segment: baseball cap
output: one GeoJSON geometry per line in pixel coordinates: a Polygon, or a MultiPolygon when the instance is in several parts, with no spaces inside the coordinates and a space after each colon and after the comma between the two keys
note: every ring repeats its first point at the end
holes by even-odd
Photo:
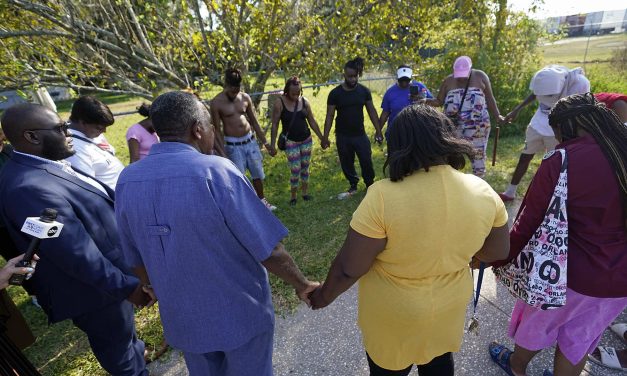
{"type": "Polygon", "coordinates": [[[467,56],[459,56],[455,61],[453,67],[453,78],[462,78],[469,77],[470,72],[472,67],[472,60],[467,56]]]}
{"type": "Polygon", "coordinates": [[[397,70],[397,79],[406,78],[411,79],[412,75],[413,72],[411,68],[406,67],[402,67],[397,70]]]}
{"type": "Polygon", "coordinates": [[[568,76],[569,69],[565,67],[557,65],[549,65],[536,72],[530,83],[530,88],[536,96],[550,96],[556,94],[560,94],[563,90],[567,74],[568,76]]]}

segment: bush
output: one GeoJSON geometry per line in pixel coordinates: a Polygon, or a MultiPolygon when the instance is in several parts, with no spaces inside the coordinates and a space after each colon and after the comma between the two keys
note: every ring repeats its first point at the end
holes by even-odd
{"type": "MultiPolygon", "coordinates": [[[[598,63],[591,65],[586,65],[586,75],[589,79],[591,83],[591,90],[594,92],[604,92],[627,93],[627,80],[625,80],[626,68],[621,69],[620,66],[613,63],[598,63]]],[[[623,51],[627,51],[627,49],[622,49],[623,51]]]]}

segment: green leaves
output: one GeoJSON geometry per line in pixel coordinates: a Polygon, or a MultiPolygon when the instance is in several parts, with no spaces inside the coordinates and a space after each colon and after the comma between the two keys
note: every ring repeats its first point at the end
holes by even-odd
{"type": "Polygon", "coordinates": [[[219,83],[222,71],[229,66],[240,67],[245,72],[261,72],[255,75],[246,75],[245,90],[262,91],[268,78],[279,69],[287,75],[298,74],[313,82],[323,82],[340,77],[343,63],[356,56],[365,57],[367,70],[393,70],[398,64],[410,64],[430,88],[435,88],[449,72],[453,59],[462,53],[471,56],[478,67],[491,75],[497,94],[510,93],[510,86],[518,87],[537,56],[535,48],[542,33],[536,23],[523,14],[509,13],[505,0],[394,0],[180,0],[176,1],[104,0],[7,0],[0,4],[0,48],[5,58],[0,60],[0,86],[18,87],[36,82],[46,85],[70,86],[76,89],[107,90],[115,86],[116,90],[146,97],[167,89],[219,83]]]}

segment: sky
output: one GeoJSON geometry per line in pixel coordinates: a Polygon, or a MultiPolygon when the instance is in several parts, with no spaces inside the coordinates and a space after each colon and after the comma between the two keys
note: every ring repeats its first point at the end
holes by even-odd
{"type": "MultiPolygon", "coordinates": [[[[531,18],[540,19],[549,17],[570,15],[580,13],[588,13],[598,11],[623,9],[627,8],[627,0],[545,0],[544,4],[540,5],[538,11],[531,18]]],[[[538,1],[530,0],[509,0],[508,5],[515,10],[528,12],[532,3],[538,3],[538,1]]]]}

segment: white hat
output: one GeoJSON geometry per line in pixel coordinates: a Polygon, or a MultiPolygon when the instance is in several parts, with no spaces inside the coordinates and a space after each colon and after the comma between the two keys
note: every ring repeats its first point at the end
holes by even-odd
{"type": "Polygon", "coordinates": [[[406,67],[402,67],[397,70],[397,79],[406,78],[410,79],[412,78],[412,74],[413,72],[411,68],[406,67]]]}
{"type": "Polygon", "coordinates": [[[548,96],[561,93],[563,89],[569,69],[565,67],[557,65],[550,65],[543,68],[536,73],[530,83],[530,88],[536,96],[548,96]]]}

